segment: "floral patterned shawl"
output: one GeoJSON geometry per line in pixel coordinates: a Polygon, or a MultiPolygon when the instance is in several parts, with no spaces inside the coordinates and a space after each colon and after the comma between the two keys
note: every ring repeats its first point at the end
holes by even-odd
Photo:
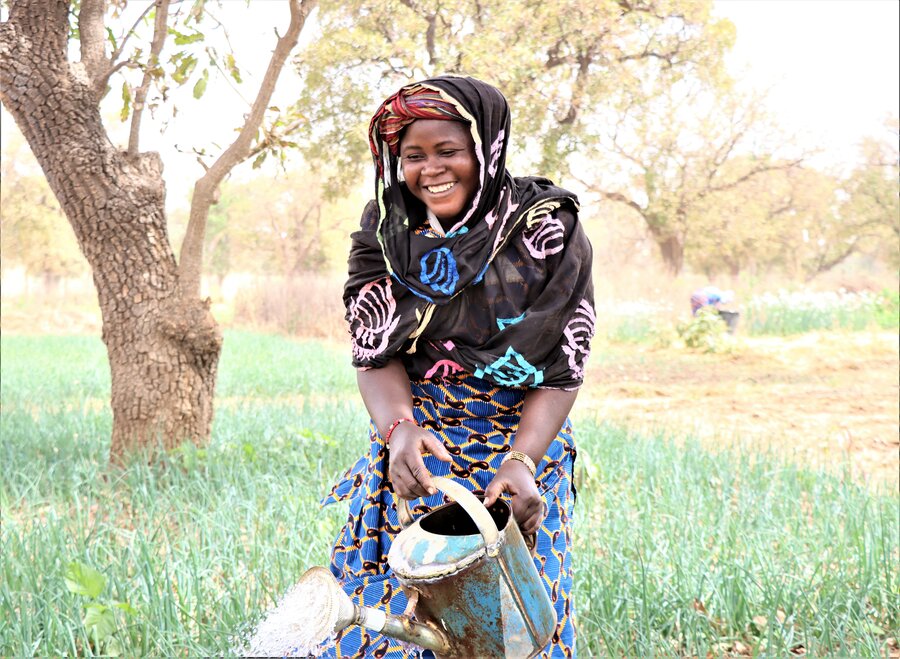
{"type": "Polygon", "coordinates": [[[580,385],[594,327],[590,244],[577,218],[578,202],[573,194],[540,177],[513,178],[504,167],[511,124],[507,102],[497,89],[475,79],[445,76],[404,87],[437,91],[470,122],[481,181],[468,212],[442,237],[427,230],[426,207],[408,192],[399,175],[399,159],[381,137],[374,119],[370,134],[376,171],[376,199],[366,206],[359,231],[353,234],[344,298],[353,348],[353,365],[359,368],[379,368],[396,356],[402,359],[412,380],[466,372],[500,385],[574,389],[580,385]]]}

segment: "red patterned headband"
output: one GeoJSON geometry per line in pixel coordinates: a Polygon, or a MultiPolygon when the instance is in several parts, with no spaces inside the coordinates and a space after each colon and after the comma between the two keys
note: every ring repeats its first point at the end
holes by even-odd
{"type": "Polygon", "coordinates": [[[385,100],[373,117],[370,124],[370,148],[377,157],[378,151],[375,141],[376,135],[386,142],[392,155],[398,155],[400,134],[407,125],[418,119],[431,119],[465,121],[455,105],[444,98],[439,91],[416,84],[404,88],[385,100]]]}

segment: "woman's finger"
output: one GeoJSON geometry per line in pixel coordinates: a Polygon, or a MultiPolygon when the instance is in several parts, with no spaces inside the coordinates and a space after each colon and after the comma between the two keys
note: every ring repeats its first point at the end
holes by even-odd
{"type": "Polygon", "coordinates": [[[515,496],[516,493],[511,483],[505,479],[495,477],[489,484],[485,491],[485,496],[484,503],[485,507],[489,507],[491,505],[505,492],[515,496]]]}
{"type": "Polygon", "coordinates": [[[430,473],[426,467],[422,458],[421,454],[415,454],[408,465],[412,477],[416,483],[415,489],[422,492],[421,496],[425,496],[425,494],[433,494],[437,491],[433,484],[430,473]]]}
{"type": "Polygon", "coordinates": [[[414,493],[416,497],[434,494],[436,490],[431,479],[431,475],[424,463],[422,452],[425,448],[426,438],[415,438],[419,441],[409,442],[395,457],[396,461],[403,464],[403,468],[400,472],[401,477],[405,479],[406,488],[414,493]]]}
{"type": "Polygon", "coordinates": [[[452,461],[452,456],[441,441],[436,437],[430,433],[428,433],[428,437],[423,441],[424,447],[431,455],[440,460],[446,462],[452,461]]]}
{"type": "Polygon", "coordinates": [[[414,472],[415,467],[406,460],[399,458],[389,466],[389,475],[397,494],[403,498],[410,499],[417,498],[425,495],[426,491],[420,487],[419,482],[414,472]]]}

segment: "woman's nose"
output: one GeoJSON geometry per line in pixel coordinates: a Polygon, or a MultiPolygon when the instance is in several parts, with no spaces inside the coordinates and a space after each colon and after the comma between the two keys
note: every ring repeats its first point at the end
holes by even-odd
{"type": "Polygon", "coordinates": [[[426,175],[432,175],[437,174],[443,171],[444,167],[439,158],[428,158],[425,162],[421,172],[426,175]]]}

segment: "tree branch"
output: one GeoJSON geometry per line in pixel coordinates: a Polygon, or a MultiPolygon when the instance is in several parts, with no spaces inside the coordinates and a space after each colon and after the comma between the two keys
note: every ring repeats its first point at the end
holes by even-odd
{"type": "Polygon", "coordinates": [[[105,88],[106,73],[110,67],[110,61],[105,54],[106,36],[105,22],[106,0],[83,0],[78,17],[78,24],[81,52],[81,61],[91,81],[91,85],[96,98],[101,98],[105,88]]]}
{"type": "Polygon", "coordinates": [[[128,40],[135,32],[138,26],[152,9],[154,8],[156,3],[155,3],[148,6],[135,21],[130,29],[124,34],[117,47],[113,52],[110,58],[111,63],[115,63],[124,51],[125,45],[127,44],[128,40]]]}
{"type": "Polygon", "coordinates": [[[199,296],[204,236],[209,211],[214,194],[224,177],[239,163],[248,157],[253,139],[257,132],[269,103],[278,78],[287,58],[297,43],[302,29],[309,14],[315,7],[317,0],[291,0],[290,5],[291,20],[285,36],[279,38],[253,106],[237,138],[195,184],[188,227],[182,245],[179,272],[183,294],[199,296]]]}
{"type": "Polygon", "coordinates": [[[631,208],[641,215],[645,219],[647,218],[646,209],[642,208],[638,203],[625,196],[624,194],[616,192],[611,192],[599,191],[601,198],[611,201],[624,204],[631,208]]]}
{"type": "Polygon", "coordinates": [[[68,3],[64,0],[56,0],[48,3],[47,0],[19,0],[11,3],[8,20],[0,24],[0,83],[10,88],[0,91],[0,95],[10,93],[14,85],[15,69],[23,51],[37,53],[53,67],[61,67],[66,65],[68,38],[68,3]]]}
{"type": "Polygon", "coordinates": [[[142,68],[139,63],[129,59],[130,60],[124,60],[117,62],[109,68],[103,80],[102,87],[105,88],[109,80],[115,73],[123,68],[131,68],[138,69],[142,68]]]}
{"type": "Polygon", "coordinates": [[[264,138],[255,145],[249,152],[246,159],[250,159],[254,158],[267,148],[271,147],[287,135],[298,128],[302,124],[306,122],[306,118],[296,118],[287,124],[277,133],[274,131],[264,131],[264,138]]]}
{"type": "Polygon", "coordinates": [[[759,174],[771,171],[788,170],[798,166],[803,162],[804,158],[802,157],[796,159],[775,165],[760,165],[751,169],[743,175],[732,181],[714,186],[710,186],[699,194],[697,198],[703,198],[709,193],[722,191],[732,189],[759,174]]]}
{"type": "Polygon", "coordinates": [[[135,156],[138,151],[140,132],[140,126],[147,94],[154,75],[153,72],[158,65],[159,59],[168,31],[168,14],[169,0],[156,0],[155,4],[156,10],[154,29],[149,58],[145,67],[141,85],[135,93],[127,152],[130,157],[135,156]]]}

